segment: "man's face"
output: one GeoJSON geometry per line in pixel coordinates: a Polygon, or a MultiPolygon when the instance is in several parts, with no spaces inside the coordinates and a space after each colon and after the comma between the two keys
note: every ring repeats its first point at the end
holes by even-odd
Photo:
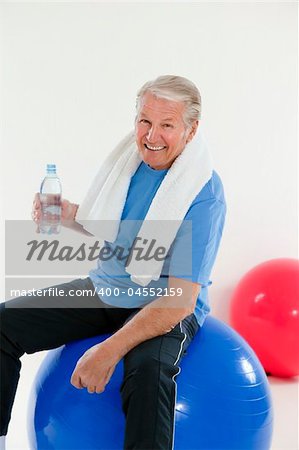
{"type": "Polygon", "coordinates": [[[192,138],[197,128],[198,123],[196,120],[191,128],[187,128],[183,120],[183,116],[185,105],[181,102],[176,102],[159,98],[148,92],[140,99],[140,107],[136,118],[135,129],[136,141],[142,160],[151,167],[157,170],[166,169],[170,167],[175,159],[183,150],[185,146],[192,138]]]}

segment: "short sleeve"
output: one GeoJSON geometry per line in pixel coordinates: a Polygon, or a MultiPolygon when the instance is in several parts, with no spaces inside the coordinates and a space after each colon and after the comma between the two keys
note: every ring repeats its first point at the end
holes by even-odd
{"type": "Polygon", "coordinates": [[[169,272],[169,276],[173,276],[186,279],[204,286],[211,284],[210,280],[210,276],[220,243],[222,235],[226,212],[226,202],[213,196],[198,195],[188,211],[172,246],[170,255],[169,272]]]}

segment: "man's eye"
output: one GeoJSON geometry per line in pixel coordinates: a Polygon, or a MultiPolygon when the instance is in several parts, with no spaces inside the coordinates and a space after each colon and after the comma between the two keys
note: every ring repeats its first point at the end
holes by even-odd
{"type": "Polygon", "coordinates": [[[141,119],[140,122],[141,123],[149,124],[150,122],[146,119],[141,119]]]}
{"type": "Polygon", "coordinates": [[[170,124],[163,124],[163,127],[166,128],[172,128],[172,125],[170,124]]]}

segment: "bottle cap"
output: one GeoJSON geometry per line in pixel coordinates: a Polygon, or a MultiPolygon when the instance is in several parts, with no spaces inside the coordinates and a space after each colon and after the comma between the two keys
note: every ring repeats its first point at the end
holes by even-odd
{"type": "Polygon", "coordinates": [[[47,172],[56,172],[56,164],[47,164],[47,172]]]}

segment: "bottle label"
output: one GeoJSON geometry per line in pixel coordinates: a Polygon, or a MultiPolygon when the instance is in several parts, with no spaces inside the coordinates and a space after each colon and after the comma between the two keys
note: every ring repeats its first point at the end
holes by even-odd
{"type": "Polygon", "coordinates": [[[40,227],[40,230],[42,233],[55,234],[59,233],[60,229],[61,219],[61,194],[40,194],[41,208],[42,215],[40,227]]]}

